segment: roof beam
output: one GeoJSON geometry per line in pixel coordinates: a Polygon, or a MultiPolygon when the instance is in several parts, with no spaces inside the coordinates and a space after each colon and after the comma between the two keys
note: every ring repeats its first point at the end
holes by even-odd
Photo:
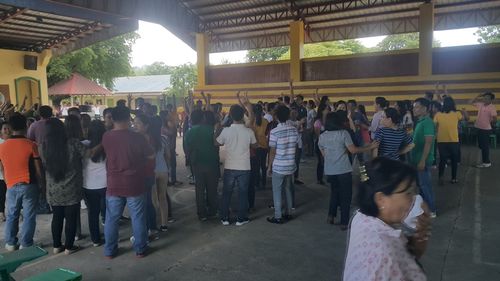
{"type": "Polygon", "coordinates": [[[25,9],[18,8],[14,8],[4,14],[1,18],[0,16],[0,25],[10,19],[16,17],[16,16],[21,14],[27,10],[25,9]]]}
{"type": "Polygon", "coordinates": [[[297,19],[297,14],[304,20],[308,20],[309,17],[333,14],[341,12],[351,11],[364,9],[372,7],[386,7],[391,6],[396,7],[402,4],[415,3],[421,3],[423,0],[404,0],[400,1],[374,0],[371,1],[355,0],[347,2],[338,0],[324,3],[305,6],[296,6],[296,11],[289,9],[281,9],[265,13],[253,14],[225,18],[211,21],[207,21],[200,26],[200,29],[206,31],[214,31],[219,28],[236,27],[240,27],[246,25],[253,25],[262,24],[279,21],[291,21],[297,19]]]}
{"type": "Polygon", "coordinates": [[[92,23],[84,25],[69,32],[67,32],[56,37],[57,38],[50,39],[32,46],[31,50],[34,51],[39,51],[45,49],[49,49],[55,46],[56,45],[62,44],[68,41],[72,38],[78,37],[82,34],[90,32],[100,27],[100,23],[98,22],[92,22],[92,23]]]}
{"type": "MultiPolygon", "coordinates": [[[[240,12],[245,9],[250,9],[252,10],[262,8],[266,8],[273,5],[279,5],[283,3],[279,2],[276,2],[272,1],[274,2],[270,2],[258,4],[253,4],[249,7],[245,6],[241,6],[234,8],[225,9],[221,11],[205,11],[199,12],[201,11],[198,11],[203,9],[195,8],[189,8],[191,9],[197,14],[202,17],[206,17],[206,20],[211,20],[209,19],[214,18],[216,19],[221,17],[221,15],[230,13],[239,12],[240,12]]],[[[233,1],[228,1],[227,3],[235,4],[235,2],[233,1]]],[[[244,1],[240,1],[236,3],[239,4],[246,2],[244,1]]]]}
{"type": "Polygon", "coordinates": [[[68,4],[64,1],[35,0],[2,0],[1,2],[8,5],[19,7],[23,7],[32,10],[48,13],[66,16],[76,18],[85,19],[93,21],[97,21],[115,24],[123,23],[123,19],[117,15],[95,10],[88,9],[84,9],[76,5],[68,4]]]}

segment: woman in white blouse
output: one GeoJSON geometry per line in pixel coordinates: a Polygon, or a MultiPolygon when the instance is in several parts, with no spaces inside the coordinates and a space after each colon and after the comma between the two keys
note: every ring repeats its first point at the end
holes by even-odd
{"type": "MultiPolygon", "coordinates": [[[[107,183],[106,160],[106,156],[101,149],[100,152],[84,160],[83,171],[83,180],[84,194],[88,210],[88,218],[90,235],[94,248],[102,244],[99,226],[99,215],[102,215],[102,220],[104,223],[105,211],[105,199],[107,183]]],[[[92,120],[88,129],[88,139],[82,142],[85,145],[89,148],[93,148],[101,144],[102,137],[106,130],[103,122],[99,120],[92,120]]]]}
{"type": "Polygon", "coordinates": [[[428,280],[418,260],[424,253],[429,235],[430,216],[425,203],[419,204],[413,204],[416,198],[416,170],[412,167],[399,161],[380,157],[372,161],[366,171],[361,171],[361,184],[359,188],[358,199],[360,209],[352,218],[343,278],[344,281],[359,281],[382,280],[386,281],[407,280],[417,281],[428,280]],[[407,225],[408,219],[415,209],[420,209],[422,214],[418,216],[413,216],[413,225],[404,229],[414,230],[412,232],[403,231],[402,225],[407,225]]]}

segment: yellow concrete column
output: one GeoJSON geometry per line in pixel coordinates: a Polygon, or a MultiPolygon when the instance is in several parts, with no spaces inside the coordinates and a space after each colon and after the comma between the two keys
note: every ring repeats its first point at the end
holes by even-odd
{"type": "Polygon", "coordinates": [[[203,33],[197,33],[196,36],[197,61],[198,81],[198,86],[205,86],[207,83],[206,74],[207,68],[209,64],[209,55],[208,42],[209,40],[207,35],[203,33]]]}
{"type": "Polygon", "coordinates": [[[301,81],[302,76],[301,61],[304,56],[304,21],[295,21],[290,23],[290,79],[294,81],[301,81]]]}
{"type": "Polygon", "coordinates": [[[420,6],[419,29],[419,76],[428,76],[432,75],[432,46],[433,40],[434,18],[434,5],[431,1],[431,3],[425,3],[420,6]]]}

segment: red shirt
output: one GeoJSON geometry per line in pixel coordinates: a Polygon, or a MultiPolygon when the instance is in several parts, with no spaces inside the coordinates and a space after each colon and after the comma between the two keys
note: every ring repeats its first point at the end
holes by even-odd
{"type": "Polygon", "coordinates": [[[138,196],[146,192],[144,170],[149,157],[154,153],[150,146],[142,135],[128,130],[113,130],[105,133],[103,137],[102,144],[106,154],[107,180],[107,195],[112,196],[131,197],[138,196]]]}

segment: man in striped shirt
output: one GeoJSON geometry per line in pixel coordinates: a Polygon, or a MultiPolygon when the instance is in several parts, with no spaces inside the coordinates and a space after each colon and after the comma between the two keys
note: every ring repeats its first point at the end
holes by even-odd
{"type": "Polygon", "coordinates": [[[270,131],[269,142],[270,151],[269,164],[269,173],[272,174],[272,182],[273,196],[275,215],[267,218],[268,222],[273,223],[280,224],[287,220],[291,219],[292,201],[292,196],[291,189],[293,174],[296,170],[295,157],[297,147],[299,140],[299,134],[296,128],[286,123],[290,115],[290,109],[284,105],[280,105],[276,110],[276,116],[279,122],[278,126],[270,131]],[[285,214],[283,217],[281,208],[282,204],[282,189],[285,189],[287,205],[285,214]]]}

